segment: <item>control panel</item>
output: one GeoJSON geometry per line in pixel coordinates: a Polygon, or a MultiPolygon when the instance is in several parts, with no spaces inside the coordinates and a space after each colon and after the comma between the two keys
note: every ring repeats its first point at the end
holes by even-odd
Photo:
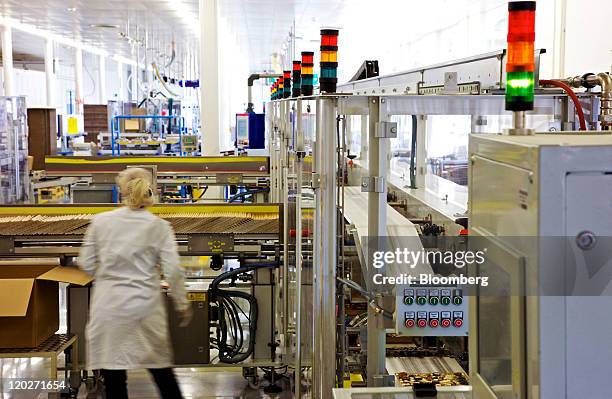
{"type": "Polygon", "coordinates": [[[415,286],[398,287],[396,298],[396,334],[407,336],[468,336],[468,307],[467,298],[463,295],[464,289],[460,287],[415,286]]]}

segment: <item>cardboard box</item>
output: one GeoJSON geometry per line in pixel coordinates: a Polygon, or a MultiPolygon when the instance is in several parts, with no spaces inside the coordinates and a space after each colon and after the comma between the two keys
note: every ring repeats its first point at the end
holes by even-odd
{"type": "MultiPolygon", "coordinates": [[[[121,127],[121,131],[126,132],[144,132],[146,125],[146,119],[120,119],[121,127]]],[[[142,108],[133,108],[129,114],[130,115],[143,116],[147,116],[147,110],[142,108]]]]}
{"type": "Polygon", "coordinates": [[[59,327],[59,281],[84,286],[94,280],[91,276],[76,268],[50,265],[0,265],[0,348],[34,348],[38,346],[57,331],[59,327]]]}

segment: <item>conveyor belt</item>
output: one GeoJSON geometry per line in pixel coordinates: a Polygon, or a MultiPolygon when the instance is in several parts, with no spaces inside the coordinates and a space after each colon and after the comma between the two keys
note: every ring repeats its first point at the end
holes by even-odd
{"type": "Polygon", "coordinates": [[[439,386],[464,386],[469,384],[468,376],[459,364],[454,358],[446,357],[388,357],[386,360],[386,366],[388,373],[396,376],[396,386],[408,387],[420,382],[432,382],[439,386]]]}
{"type": "MultiPolygon", "coordinates": [[[[280,230],[280,205],[275,205],[159,205],[151,208],[151,212],[170,222],[177,234],[278,234],[280,230]]],[[[117,208],[112,206],[92,206],[88,207],[76,206],[21,207],[15,206],[1,206],[0,211],[0,236],[11,236],[82,235],[95,214],[117,208]]]]}
{"type": "Polygon", "coordinates": [[[417,357],[386,357],[386,367],[389,374],[396,374],[400,372],[415,373],[432,373],[437,372],[441,373],[456,372],[465,372],[459,364],[454,358],[448,357],[437,357],[425,357],[421,358],[417,357]]]}
{"type": "Polygon", "coordinates": [[[252,175],[267,175],[269,171],[269,157],[257,156],[222,157],[200,157],[130,156],[115,157],[111,156],[88,157],[76,156],[51,156],[45,158],[45,167],[48,175],[77,176],[85,174],[106,173],[117,173],[129,166],[142,165],[155,165],[159,173],[168,172],[195,174],[234,173],[242,173],[252,175]]]}
{"type": "MultiPolygon", "coordinates": [[[[357,245],[362,266],[371,264],[366,258],[368,231],[368,193],[361,192],[361,187],[345,187],[345,194],[344,215],[347,220],[355,226],[356,234],[355,240],[357,245]]],[[[386,229],[388,249],[392,250],[405,248],[416,253],[424,250],[417,230],[414,224],[390,206],[386,205],[387,218],[386,229]]],[[[430,274],[432,271],[430,264],[418,262],[413,268],[407,268],[404,264],[386,263],[386,276],[398,276],[402,274],[417,276],[422,273],[430,274]]],[[[364,270],[364,275],[368,274],[364,270]]]]}

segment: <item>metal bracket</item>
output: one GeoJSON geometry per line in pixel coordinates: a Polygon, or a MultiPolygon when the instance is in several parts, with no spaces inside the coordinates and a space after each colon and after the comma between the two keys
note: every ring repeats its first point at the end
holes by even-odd
{"type": "Polygon", "coordinates": [[[193,234],[188,237],[188,251],[195,253],[205,253],[220,254],[226,252],[230,252],[234,250],[234,238],[233,234],[193,234]]]}
{"type": "Polygon", "coordinates": [[[385,121],[377,123],[376,133],[375,137],[380,138],[397,138],[398,126],[397,122],[388,122],[385,121]]]}
{"type": "Polygon", "coordinates": [[[320,186],[320,175],[317,173],[312,173],[311,180],[311,188],[314,189],[318,189],[320,186]]]}
{"type": "Polygon", "coordinates": [[[243,181],[243,174],[239,173],[217,173],[216,176],[216,183],[235,184],[242,183],[243,181]]]}
{"type": "Polygon", "coordinates": [[[458,73],[456,72],[445,72],[444,75],[444,86],[443,93],[446,94],[456,94],[459,92],[458,81],[458,73]]]}
{"type": "Polygon", "coordinates": [[[386,182],[384,177],[376,176],[365,176],[367,177],[362,177],[361,192],[367,192],[382,193],[386,192],[386,182]]]}

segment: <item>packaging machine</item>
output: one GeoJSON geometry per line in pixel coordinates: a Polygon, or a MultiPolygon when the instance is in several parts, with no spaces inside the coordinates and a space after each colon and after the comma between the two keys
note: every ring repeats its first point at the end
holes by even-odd
{"type": "MultiPolygon", "coordinates": [[[[302,207],[307,194],[314,197],[313,235],[297,240],[295,261],[288,259],[297,277],[313,264],[313,398],[331,398],[331,390],[357,371],[367,376],[367,389],[333,390],[336,397],[402,393],[412,398],[411,388],[384,388],[398,383],[405,374],[440,373],[446,370],[432,370],[446,355],[443,351],[428,354],[435,359],[430,362],[410,362],[420,350],[454,349],[452,357],[466,374],[470,386],[439,388],[439,397],[472,397],[472,393],[484,398],[579,398],[579,389],[590,397],[607,397],[603,379],[590,365],[609,373],[601,353],[610,354],[606,339],[612,331],[600,316],[609,304],[605,297],[589,298],[589,301],[539,297],[538,300],[507,294],[497,297],[485,294],[508,281],[508,289],[547,285],[548,275],[555,282],[553,264],[541,257],[553,249],[521,245],[514,240],[486,246],[490,252],[487,262],[501,262],[505,271],[491,275],[477,267],[466,267],[465,274],[472,277],[488,277],[492,287],[405,287],[393,293],[368,288],[368,270],[373,262],[358,248],[369,240],[374,240],[374,248],[409,246],[414,252],[424,248],[479,250],[480,246],[468,245],[474,236],[532,235],[538,239],[549,231],[540,229],[550,222],[560,228],[564,219],[576,226],[575,232],[556,229],[552,234],[570,238],[569,250],[606,241],[607,227],[600,224],[610,219],[607,205],[597,201],[569,213],[560,213],[565,206],[578,206],[582,193],[594,190],[602,201],[609,197],[609,166],[601,160],[611,159],[609,135],[597,129],[607,128],[609,87],[601,76],[601,90],[576,93],[579,103],[549,84],[537,86],[528,122],[541,132],[524,138],[504,135],[504,126],[531,135],[524,114],[514,115],[505,110],[505,51],[338,86],[341,93],[272,101],[268,106],[267,129],[271,135],[271,196],[276,202],[290,203],[296,198],[296,226],[302,223],[302,207]],[[486,133],[494,125],[493,134],[465,134],[465,175],[455,182],[436,174],[428,163],[426,150],[434,116],[464,116],[472,133],[486,133]],[[398,118],[412,118],[413,147],[410,173],[398,174],[389,166],[391,140],[399,138],[398,118]],[[361,155],[358,159],[348,158],[348,136],[354,133],[351,124],[360,119],[361,155]],[[391,344],[405,348],[403,359],[390,361],[388,354],[391,344]],[[436,333],[444,329],[429,324],[432,319],[457,328],[457,334],[436,333]],[[591,132],[577,132],[581,106],[591,132]],[[590,382],[569,387],[573,375],[590,382]],[[316,125],[308,129],[303,120],[315,116],[316,125]],[[546,169],[553,180],[539,187],[537,181],[552,180],[541,174],[546,169]],[[305,168],[305,156],[312,155],[312,168],[305,168]],[[554,213],[540,204],[555,202],[554,213]],[[347,276],[358,280],[347,289],[347,276]],[[591,361],[577,349],[580,342],[591,361]],[[592,345],[579,338],[593,336],[592,345]],[[566,383],[553,382],[560,374],[566,383]],[[413,318],[417,328],[405,324],[413,318]],[[404,244],[389,242],[400,237],[404,244]],[[598,333],[584,326],[597,326],[598,333]],[[312,254],[304,249],[312,243],[312,254]],[[585,312],[584,309],[599,309],[598,312],[585,312]],[[355,353],[367,354],[355,360],[355,353]]],[[[293,305],[298,313],[304,296],[299,277],[289,282],[298,297],[293,305]]],[[[584,265],[574,263],[562,269],[581,269],[584,265]]],[[[296,356],[295,370],[306,369],[296,356]]],[[[537,83],[538,58],[544,51],[535,51],[537,83]]],[[[599,258],[607,271],[609,258],[599,258]]],[[[296,373],[296,389],[303,373],[296,373]]]]}
{"type": "Polygon", "coordinates": [[[117,193],[115,187],[115,178],[118,173],[128,167],[144,167],[153,169],[163,202],[196,202],[202,199],[209,186],[221,186],[228,187],[226,195],[229,201],[243,202],[247,199],[251,202],[266,202],[269,172],[269,158],[264,156],[206,157],[133,157],[129,156],[115,157],[108,156],[94,157],[70,157],[52,156],[45,159],[46,168],[43,179],[35,184],[48,186],[52,183],[52,179],[73,177],[79,179],[76,184],[71,184],[72,203],[108,203],[117,202],[117,193]]]}
{"type": "MultiPolygon", "coordinates": [[[[182,329],[171,323],[171,334],[175,347],[177,365],[195,367],[234,364],[248,371],[260,367],[278,367],[282,365],[278,349],[279,333],[277,299],[280,294],[276,284],[282,259],[280,249],[283,245],[283,206],[276,204],[167,205],[161,204],[150,208],[151,212],[170,222],[175,232],[181,259],[186,271],[188,295],[193,304],[195,316],[190,326],[182,329]],[[230,339],[223,340],[224,319],[230,316],[223,309],[220,297],[240,302],[246,311],[254,312],[247,326],[244,320],[236,320],[251,338],[239,344],[230,339]],[[239,345],[232,349],[241,354],[239,358],[226,356],[226,345],[239,345]],[[240,292],[239,298],[233,297],[235,290],[240,292]]],[[[54,259],[61,268],[73,268],[85,230],[94,214],[115,209],[117,205],[92,205],[0,206],[0,259],[36,262],[41,258],[54,259]]],[[[70,285],[67,289],[68,300],[67,309],[69,333],[82,338],[87,317],[89,298],[89,287],[70,285]]],[[[79,342],[79,368],[83,369],[86,356],[83,338],[79,342]]],[[[258,376],[250,371],[244,374],[253,380],[258,376]]],[[[170,318],[177,317],[170,308],[170,318]]]]}

